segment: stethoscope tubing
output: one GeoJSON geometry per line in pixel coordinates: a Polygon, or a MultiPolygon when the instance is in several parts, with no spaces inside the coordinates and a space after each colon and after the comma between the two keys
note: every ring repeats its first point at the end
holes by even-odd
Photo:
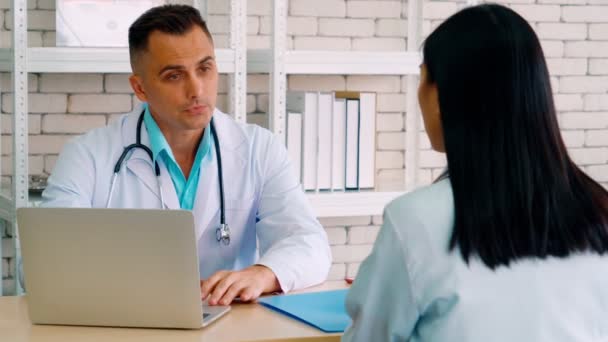
{"type": "MultiPolygon", "coordinates": [[[[141,143],[141,133],[145,111],[144,109],[138,118],[136,136],[136,142],[125,147],[121,155],[114,166],[113,174],[111,180],[111,184],[106,206],[109,207],[114,193],[116,179],[124,161],[128,158],[129,154],[135,149],[139,148],[144,150],[154,164],[154,169],[159,191],[161,206],[161,210],[166,208],[162,187],[162,181],[160,175],[160,168],[157,161],[153,159],[153,154],[150,148],[141,143]]],[[[210,124],[211,134],[214,142],[218,168],[219,191],[220,199],[220,226],[216,231],[217,240],[222,242],[227,246],[230,242],[230,231],[225,219],[225,206],[222,163],[219,140],[215,128],[214,122],[212,117],[210,124]]]]}

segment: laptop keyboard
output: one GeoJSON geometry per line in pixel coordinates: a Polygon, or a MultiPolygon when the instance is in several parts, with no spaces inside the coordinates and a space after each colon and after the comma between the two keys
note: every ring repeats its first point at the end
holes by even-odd
{"type": "Polygon", "coordinates": [[[210,316],[212,314],[207,313],[203,313],[203,319],[204,319],[210,316]]]}

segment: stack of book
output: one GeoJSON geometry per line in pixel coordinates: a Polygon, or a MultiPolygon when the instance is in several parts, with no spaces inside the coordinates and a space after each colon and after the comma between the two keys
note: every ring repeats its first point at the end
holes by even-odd
{"type": "Polygon", "coordinates": [[[308,191],[332,191],[369,189],[374,188],[375,177],[376,123],[376,93],[344,92],[289,92],[287,96],[287,126],[286,145],[296,174],[300,179],[304,189],[308,191]]]}

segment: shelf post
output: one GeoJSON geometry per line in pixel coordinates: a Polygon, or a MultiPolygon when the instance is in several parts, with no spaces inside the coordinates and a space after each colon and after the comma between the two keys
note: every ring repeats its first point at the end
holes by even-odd
{"type": "MultiPolygon", "coordinates": [[[[416,95],[418,79],[417,75],[407,75],[406,99],[405,146],[405,190],[410,191],[418,185],[419,163],[419,137],[420,133],[419,114],[416,95]]],[[[407,48],[408,52],[416,52],[419,47],[420,34],[422,15],[422,0],[410,0],[408,3],[408,27],[407,48]]]]}
{"type": "Polygon", "coordinates": [[[230,77],[230,97],[232,106],[231,110],[237,122],[246,122],[246,81],[247,77],[246,58],[247,50],[246,46],[247,30],[247,0],[231,0],[231,7],[230,20],[231,24],[230,41],[230,47],[234,54],[234,72],[230,77]]]}
{"type": "Polygon", "coordinates": [[[286,143],[286,86],[287,80],[285,70],[286,38],[287,28],[287,4],[285,0],[273,0],[273,22],[271,54],[270,85],[270,93],[268,117],[269,127],[272,132],[279,137],[280,140],[286,143]]]}
{"type": "MultiPolygon", "coordinates": [[[[13,0],[13,9],[12,13],[14,22],[12,34],[13,70],[13,175],[12,183],[13,206],[13,219],[11,223],[13,230],[13,241],[15,248],[14,262],[18,263],[21,258],[18,228],[15,215],[16,208],[27,206],[28,202],[29,173],[28,168],[28,85],[27,54],[27,0],[13,0]]],[[[21,294],[20,273],[19,267],[15,267],[14,286],[8,290],[9,294],[21,294]]]]}

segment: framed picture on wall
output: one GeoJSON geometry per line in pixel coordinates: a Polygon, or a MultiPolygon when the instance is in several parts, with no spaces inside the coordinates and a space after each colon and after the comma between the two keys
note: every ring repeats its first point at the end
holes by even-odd
{"type": "Polygon", "coordinates": [[[56,7],[56,45],[62,47],[128,47],[128,28],[135,19],[149,8],[164,4],[165,0],[57,0],[56,7]]]}

